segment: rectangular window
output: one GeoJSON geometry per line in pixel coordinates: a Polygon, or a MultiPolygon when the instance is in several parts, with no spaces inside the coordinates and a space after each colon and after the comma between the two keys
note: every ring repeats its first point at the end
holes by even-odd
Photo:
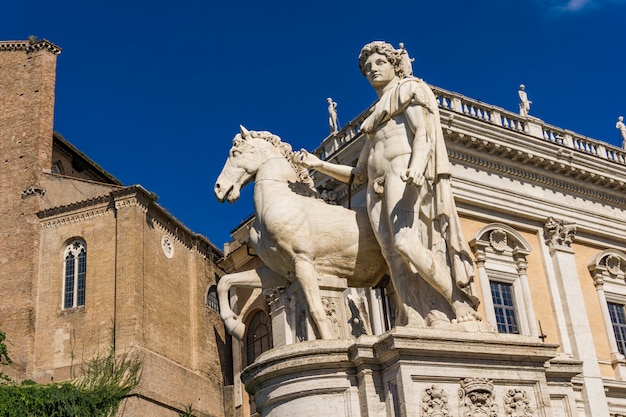
{"type": "Polygon", "coordinates": [[[519,334],[519,329],[513,294],[513,285],[511,284],[495,281],[490,281],[490,285],[495,313],[498,332],[505,333],[519,334]]]}
{"type": "Polygon", "coordinates": [[[619,352],[624,355],[626,351],[626,316],[624,310],[624,305],[608,302],[607,304],[618,348],[619,352]]]}

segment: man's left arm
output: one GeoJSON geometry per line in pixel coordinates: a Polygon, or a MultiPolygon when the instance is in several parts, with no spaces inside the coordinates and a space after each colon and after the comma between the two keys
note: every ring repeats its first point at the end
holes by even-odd
{"type": "Polygon", "coordinates": [[[412,148],[412,152],[409,164],[406,173],[401,177],[404,181],[418,186],[422,185],[429,160],[432,156],[434,148],[434,138],[430,137],[429,133],[429,111],[426,106],[427,98],[425,94],[422,94],[421,88],[415,86],[414,83],[407,83],[408,85],[401,86],[400,97],[401,101],[408,100],[408,104],[405,108],[404,115],[409,127],[410,132],[413,132],[412,148]]]}

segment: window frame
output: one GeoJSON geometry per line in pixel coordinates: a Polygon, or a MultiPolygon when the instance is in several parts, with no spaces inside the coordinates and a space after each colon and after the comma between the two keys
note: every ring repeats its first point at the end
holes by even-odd
{"type": "Polygon", "coordinates": [[[518,323],[518,333],[507,333],[534,336],[539,336],[538,327],[526,272],[527,266],[527,257],[531,251],[531,246],[518,232],[509,226],[498,223],[492,223],[480,229],[470,243],[477,261],[478,271],[478,280],[482,293],[486,321],[498,332],[498,326],[491,288],[491,281],[504,283],[512,285],[513,302],[518,323]]]}
{"type": "Polygon", "coordinates": [[[219,298],[217,294],[217,285],[213,284],[209,286],[209,287],[206,293],[205,306],[210,310],[215,312],[219,314],[220,312],[219,298]],[[213,299],[212,294],[215,294],[213,299]]]}
{"type": "Polygon", "coordinates": [[[61,310],[69,310],[85,306],[86,300],[87,255],[87,246],[85,240],[78,238],[73,238],[65,247],[63,254],[63,264],[61,310]],[[71,272],[67,269],[71,264],[71,272]],[[67,297],[70,292],[71,296],[67,297]]]}
{"type": "Polygon", "coordinates": [[[245,341],[245,346],[244,344],[246,363],[249,365],[253,363],[261,354],[273,348],[273,344],[272,325],[270,317],[264,310],[257,310],[251,313],[250,318],[246,326],[245,341]],[[251,342],[251,338],[253,338],[255,332],[260,326],[264,326],[267,331],[263,336],[251,342]],[[267,341],[267,348],[263,350],[263,341],[267,341]],[[257,352],[255,348],[260,341],[260,350],[257,352]],[[255,325],[256,323],[256,327],[252,327],[255,325]]]}
{"type": "Polygon", "coordinates": [[[618,379],[626,380],[626,359],[624,353],[620,352],[618,343],[609,308],[608,303],[622,305],[626,315],[626,254],[618,250],[613,249],[609,249],[601,252],[591,258],[587,266],[594,283],[605,327],[605,331],[608,341],[611,358],[611,364],[618,379]]]}

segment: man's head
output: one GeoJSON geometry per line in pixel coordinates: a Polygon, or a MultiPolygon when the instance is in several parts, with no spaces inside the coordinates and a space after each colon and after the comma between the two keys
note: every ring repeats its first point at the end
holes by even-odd
{"type": "Polygon", "coordinates": [[[371,55],[377,53],[385,56],[392,65],[397,76],[401,78],[405,75],[401,65],[402,59],[402,50],[395,49],[391,44],[381,41],[375,41],[365,45],[361,50],[359,57],[359,67],[363,75],[366,75],[365,63],[371,55]]]}

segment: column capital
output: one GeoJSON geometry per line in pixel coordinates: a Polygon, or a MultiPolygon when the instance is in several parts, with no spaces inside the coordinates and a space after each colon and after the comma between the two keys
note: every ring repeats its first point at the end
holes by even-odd
{"type": "Polygon", "coordinates": [[[561,219],[556,219],[553,217],[548,217],[544,225],[544,231],[546,243],[551,250],[559,250],[571,252],[571,246],[576,234],[576,225],[573,223],[567,223],[561,219]]]}

